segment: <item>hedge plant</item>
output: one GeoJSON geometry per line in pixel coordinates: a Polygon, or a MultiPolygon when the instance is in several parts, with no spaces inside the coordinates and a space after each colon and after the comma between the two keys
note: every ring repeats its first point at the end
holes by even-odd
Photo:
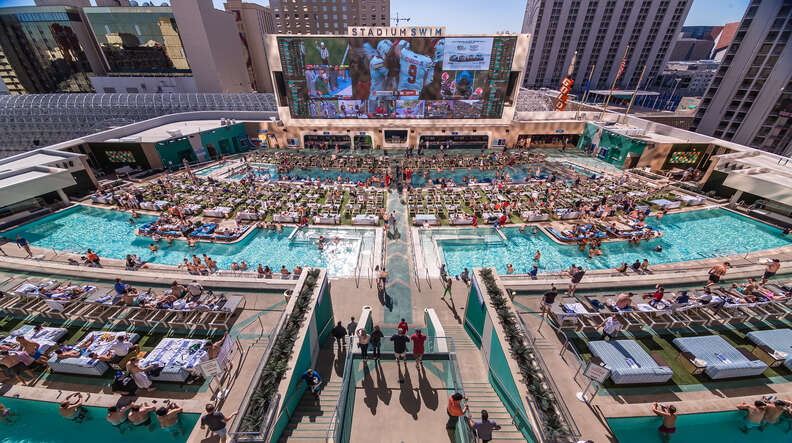
{"type": "Polygon", "coordinates": [[[259,430],[270,403],[287,369],[287,365],[293,352],[294,345],[306,314],[310,308],[310,304],[320,271],[319,269],[310,269],[300,292],[296,299],[293,311],[277,336],[273,345],[270,356],[262,371],[257,387],[253,392],[247,408],[241,420],[238,432],[254,432],[259,430]]]}
{"type": "Polygon", "coordinates": [[[558,411],[557,402],[553,393],[547,383],[534,354],[533,349],[529,347],[514,314],[507,303],[507,299],[497,284],[492,269],[488,268],[482,268],[479,273],[506,335],[506,340],[510,346],[510,353],[517,363],[521,374],[530,394],[533,398],[538,411],[542,415],[545,436],[552,440],[559,436],[571,434],[566,428],[558,411]]]}

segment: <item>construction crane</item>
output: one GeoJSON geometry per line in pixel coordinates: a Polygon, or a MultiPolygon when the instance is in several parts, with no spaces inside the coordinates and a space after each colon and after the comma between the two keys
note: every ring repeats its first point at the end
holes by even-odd
{"type": "Polygon", "coordinates": [[[409,22],[411,18],[407,17],[408,18],[400,17],[397,11],[395,18],[391,18],[391,21],[395,23],[396,26],[399,26],[400,22],[409,22]]]}

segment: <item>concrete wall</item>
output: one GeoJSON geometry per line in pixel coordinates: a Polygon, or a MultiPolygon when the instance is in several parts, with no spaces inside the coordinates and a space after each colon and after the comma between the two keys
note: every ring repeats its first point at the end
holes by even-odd
{"type": "MultiPolygon", "coordinates": [[[[527,392],[525,387],[518,387],[515,377],[519,380],[520,374],[515,361],[509,355],[510,350],[495,310],[489,306],[491,302],[483,283],[478,275],[479,268],[475,268],[472,273],[472,282],[465,309],[464,327],[473,341],[480,350],[482,358],[489,369],[488,377],[493,388],[508,411],[514,417],[520,414],[527,417],[527,410],[522,397],[527,392]]],[[[516,425],[528,442],[535,442],[535,431],[529,428],[523,420],[515,420],[516,425]]]]}
{"type": "Polygon", "coordinates": [[[212,0],[171,0],[173,12],[176,22],[181,24],[179,29],[187,57],[191,66],[198,90],[202,92],[223,92],[228,93],[251,92],[250,82],[245,65],[245,60],[233,14],[214,9],[212,0]]]}
{"type": "MultiPolygon", "coordinates": [[[[276,411],[283,411],[278,420],[274,425],[271,441],[273,443],[277,442],[281,434],[288,424],[292,411],[294,411],[307,387],[300,377],[307,369],[315,367],[318,357],[319,348],[329,337],[334,321],[329,285],[326,275],[326,271],[322,270],[316,284],[310,305],[297,336],[297,340],[290,360],[287,364],[290,368],[281,381],[278,391],[281,395],[281,403],[276,411]]],[[[295,288],[294,297],[301,291],[301,284],[295,288]]]]}

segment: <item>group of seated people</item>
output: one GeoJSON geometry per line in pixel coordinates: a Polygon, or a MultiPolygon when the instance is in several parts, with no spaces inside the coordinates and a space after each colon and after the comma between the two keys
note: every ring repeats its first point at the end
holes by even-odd
{"type": "Polygon", "coordinates": [[[227,300],[224,295],[214,295],[213,291],[207,290],[204,298],[204,288],[195,280],[186,285],[181,285],[176,281],[172,282],[171,287],[161,294],[156,294],[150,289],[145,292],[139,292],[137,289],[123,283],[117,278],[115,285],[115,291],[121,298],[121,303],[125,305],[151,309],[196,310],[219,310],[227,300]]]}
{"type": "MultiPolygon", "coordinates": [[[[789,298],[789,295],[781,296],[767,290],[763,290],[754,279],[748,279],[748,283],[742,284],[732,283],[729,291],[719,287],[714,290],[707,288],[698,293],[688,290],[681,290],[673,295],[670,299],[666,297],[666,291],[663,284],[657,284],[653,293],[643,295],[641,299],[649,299],[648,304],[656,309],[667,309],[671,304],[680,305],[686,305],[690,303],[697,303],[701,305],[710,305],[714,306],[733,305],[779,300],[789,298]]],[[[624,292],[617,295],[610,306],[619,311],[634,310],[633,298],[636,294],[632,292],[624,292]]],[[[597,300],[592,299],[592,305],[599,309],[604,306],[597,300]]]]}

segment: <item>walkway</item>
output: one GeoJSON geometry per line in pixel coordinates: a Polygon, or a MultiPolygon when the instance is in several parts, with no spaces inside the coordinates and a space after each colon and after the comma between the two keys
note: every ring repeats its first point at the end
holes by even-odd
{"type": "Polygon", "coordinates": [[[387,235],[386,242],[386,267],[389,277],[383,302],[385,306],[384,319],[384,324],[397,324],[403,318],[412,323],[411,277],[407,236],[409,227],[407,217],[407,210],[400,200],[400,195],[391,189],[388,194],[387,204],[388,214],[395,210],[396,224],[396,229],[387,235]]]}

